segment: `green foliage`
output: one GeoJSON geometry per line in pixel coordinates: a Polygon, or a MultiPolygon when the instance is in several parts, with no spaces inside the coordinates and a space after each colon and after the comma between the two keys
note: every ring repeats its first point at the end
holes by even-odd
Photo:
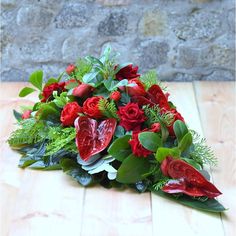
{"type": "Polygon", "coordinates": [[[22,114],[17,111],[13,109],[13,114],[15,118],[18,122],[22,121],[22,114]]]}
{"type": "Polygon", "coordinates": [[[20,91],[19,96],[20,97],[24,97],[30,94],[35,91],[37,90],[34,89],[29,87],[25,87],[20,91]]]}
{"type": "Polygon", "coordinates": [[[150,71],[140,77],[140,79],[145,86],[146,90],[148,90],[152,85],[157,84],[157,74],[155,70],[150,70],[150,71]]]}
{"type": "Polygon", "coordinates": [[[163,178],[153,185],[153,189],[156,191],[161,190],[164,186],[170,179],[169,178],[164,176],[163,178]]]}
{"type": "Polygon", "coordinates": [[[211,166],[216,166],[217,164],[217,160],[211,148],[207,146],[205,138],[201,138],[201,136],[196,132],[192,130],[190,131],[193,137],[194,150],[189,155],[192,159],[199,163],[203,164],[207,164],[211,166]]]}
{"type": "Polygon", "coordinates": [[[43,71],[39,70],[34,72],[30,75],[29,81],[31,84],[41,91],[42,91],[43,75],[43,71]]]}
{"type": "Polygon", "coordinates": [[[184,136],[185,135],[188,133],[188,129],[184,122],[183,122],[179,120],[178,120],[176,121],[175,121],[173,126],[175,135],[176,135],[178,142],[182,141],[181,140],[184,136]]]}
{"type": "Polygon", "coordinates": [[[162,141],[160,135],[156,133],[152,132],[141,132],[138,137],[140,142],[144,148],[145,148],[153,152],[156,152],[158,147],[161,147],[162,145],[162,141]]]}
{"type": "Polygon", "coordinates": [[[180,157],[181,151],[177,148],[171,148],[162,147],[158,148],[158,149],[156,153],[156,159],[158,162],[162,162],[167,156],[170,156],[178,158],[180,157]]]}
{"type": "Polygon", "coordinates": [[[101,111],[103,115],[109,118],[112,118],[119,119],[118,115],[117,114],[117,110],[115,102],[113,100],[109,102],[108,100],[104,99],[100,99],[98,106],[100,111],[101,111]]]}
{"type": "Polygon", "coordinates": [[[72,76],[74,77],[78,80],[82,82],[82,80],[83,76],[91,71],[92,67],[92,65],[88,60],[84,59],[79,59],[77,62],[77,70],[76,70],[74,75],[72,76]]]}
{"type": "Polygon", "coordinates": [[[51,155],[57,152],[62,149],[71,150],[75,150],[75,146],[73,145],[75,142],[76,133],[76,129],[73,127],[64,128],[60,126],[56,126],[58,127],[51,127],[49,131],[48,136],[49,142],[46,149],[46,155],[51,155]],[[72,148],[73,146],[73,149],[67,149],[69,144],[69,148],[72,148]]]}
{"type": "Polygon", "coordinates": [[[67,104],[70,100],[67,95],[67,92],[64,92],[59,95],[58,97],[57,92],[56,90],[53,94],[54,98],[53,102],[55,103],[57,107],[62,108],[67,104]]]}
{"type": "Polygon", "coordinates": [[[128,142],[131,138],[131,135],[125,135],[115,140],[111,145],[108,150],[108,153],[117,160],[122,162],[125,158],[126,158],[132,153],[131,148],[128,142]]]}
{"type": "Polygon", "coordinates": [[[164,114],[161,114],[161,111],[158,105],[151,107],[148,105],[147,105],[143,107],[144,112],[146,117],[148,118],[147,123],[150,125],[157,122],[165,124],[166,126],[170,126],[169,125],[174,122],[173,121],[174,117],[172,113],[168,112],[164,114]]]}
{"type": "Polygon", "coordinates": [[[51,102],[47,103],[43,103],[39,104],[38,111],[36,114],[36,119],[41,120],[49,120],[54,122],[57,123],[59,122],[60,114],[60,110],[54,102],[51,102]]]}
{"type": "Polygon", "coordinates": [[[178,147],[181,152],[184,152],[185,151],[191,146],[192,142],[192,136],[190,132],[186,133],[183,137],[178,143],[178,147]]]}
{"type": "Polygon", "coordinates": [[[143,158],[137,157],[132,154],[126,158],[122,163],[117,173],[117,180],[118,182],[126,184],[135,183],[143,179],[144,179],[144,176],[143,175],[148,172],[149,172],[150,168],[150,164],[147,158],[143,158]]]}
{"type": "Polygon", "coordinates": [[[27,144],[31,144],[43,141],[44,140],[47,138],[48,128],[45,122],[43,121],[37,121],[33,118],[29,118],[31,119],[27,119],[23,120],[18,124],[22,127],[13,132],[8,140],[9,145],[12,147],[16,147],[27,144]]]}

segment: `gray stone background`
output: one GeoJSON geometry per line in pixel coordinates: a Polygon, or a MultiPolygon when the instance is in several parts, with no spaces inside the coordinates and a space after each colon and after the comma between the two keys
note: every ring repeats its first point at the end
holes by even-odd
{"type": "Polygon", "coordinates": [[[63,0],[1,0],[1,81],[27,81],[30,73],[37,69],[42,69],[47,77],[56,76],[65,69],[68,64],[75,61],[79,56],[91,55],[98,56],[104,47],[109,44],[120,53],[120,62],[132,62],[140,66],[140,73],[155,68],[161,80],[187,81],[198,80],[234,80],[235,76],[235,0],[229,0],[63,0]]]}

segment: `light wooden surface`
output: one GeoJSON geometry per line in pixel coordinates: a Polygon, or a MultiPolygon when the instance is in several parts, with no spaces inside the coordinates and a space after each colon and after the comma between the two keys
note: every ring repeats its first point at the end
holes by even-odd
{"type": "Polygon", "coordinates": [[[17,109],[20,105],[29,104],[37,100],[34,95],[21,100],[17,96],[20,88],[24,87],[26,83],[0,83],[0,106],[1,110],[0,121],[0,208],[0,236],[45,236],[49,235],[116,236],[144,236],[195,235],[211,236],[224,235],[228,236],[235,235],[236,229],[236,145],[235,86],[234,82],[196,82],[192,83],[169,83],[168,87],[171,94],[170,100],[174,102],[190,127],[206,137],[219,160],[219,166],[211,170],[213,181],[224,194],[219,199],[229,210],[223,214],[210,214],[191,209],[149,193],[141,194],[135,193],[129,190],[124,191],[108,190],[101,187],[96,187],[84,189],[60,171],[43,171],[23,170],[16,167],[20,156],[9,148],[6,142],[7,138],[14,127],[14,119],[12,115],[12,108],[17,109]]]}

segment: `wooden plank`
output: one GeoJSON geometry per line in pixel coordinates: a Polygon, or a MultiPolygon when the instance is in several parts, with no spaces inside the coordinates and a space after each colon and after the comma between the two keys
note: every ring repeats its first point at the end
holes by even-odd
{"type": "MultiPolygon", "coordinates": [[[[153,235],[198,235],[224,235],[223,228],[219,214],[213,214],[201,212],[175,203],[152,194],[152,202],[153,224],[153,235]]],[[[202,135],[202,130],[194,94],[193,88],[191,83],[170,83],[168,89],[171,95],[170,100],[174,102],[177,107],[178,111],[182,114],[190,128],[194,129],[202,135]]]]}
{"type": "Polygon", "coordinates": [[[218,166],[213,169],[213,177],[215,183],[223,193],[223,196],[219,198],[225,206],[230,209],[222,215],[223,222],[225,233],[225,235],[235,235],[236,229],[236,217],[235,219],[236,205],[235,197],[236,195],[236,150],[236,116],[235,112],[236,106],[235,94],[236,96],[235,82],[220,82],[216,83],[208,82],[196,82],[195,86],[200,114],[205,135],[209,143],[212,147],[218,159],[218,166]]]}
{"type": "Polygon", "coordinates": [[[134,235],[139,236],[148,235],[146,236],[152,235],[152,213],[150,201],[150,194],[148,193],[139,194],[136,192],[129,190],[123,191],[119,191],[115,189],[110,189],[108,190],[101,187],[95,187],[86,189],[85,200],[85,204],[84,208],[82,230],[82,236],[92,235],[101,236],[108,236],[112,235],[117,236],[134,235]]]}

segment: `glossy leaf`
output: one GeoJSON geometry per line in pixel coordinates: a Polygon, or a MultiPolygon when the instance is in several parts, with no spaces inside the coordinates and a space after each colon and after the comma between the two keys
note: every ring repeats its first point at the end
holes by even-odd
{"type": "Polygon", "coordinates": [[[228,209],[226,209],[226,208],[215,199],[209,199],[205,201],[200,201],[196,199],[192,198],[188,196],[183,195],[183,196],[176,197],[170,194],[164,193],[164,192],[160,190],[156,191],[155,189],[151,189],[152,192],[160,196],[174,201],[189,207],[197,209],[203,211],[211,212],[216,213],[222,212],[228,209]]]}
{"type": "Polygon", "coordinates": [[[15,118],[17,121],[21,121],[22,119],[22,114],[13,109],[13,114],[15,118]]]}
{"type": "Polygon", "coordinates": [[[84,75],[83,78],[83,82],[85,83],[89,83],[91,81],[98,75],[99,71],[94,71],[96,72],[91,72],[84,75]]]}
{"type": "Polygon", "coordinates": [[[41,91],[42,90],[43,76],[43,71],[39,70],[37,71],[36,71],[31,74],[29,79],[30,83],[41,91]]]}
{"type": "Polygon", "coordinates": [[[184,122],[183,122],[179,120],[178,120],[176,121],[175,121],[173,126],[175,135],[176,135],[178,142],[180,142],[184,136],[188,133],[188,129],[184,122]]]}
{"type": "Polygon", "coordinates": [[[193,140],[192,141],[192,136],[190,132],[188,132],[188,133],[184,135],[184,136],[181,140],[178,145],[179,150],[182,152],[186,151],[191,145],[193,140]]]}
{"type": "Polygon", "coordinates": [[[30,94],[35,91],[37,91],[35,89],[28,87],[26,87],[22,89],[19,94],[19,97],[24,97],[30,94]]]}
{"type": "Polygon", "coordinates": [[[119,169],[118,168],[117,176],[116,180],[121,183],[127,184],[134,183],[135,183],[143,179],[144,178],[143,175],[148,172],[149,172],[150,166],[150,164],[147,158],[143,158],[137,157],[132,154],[126,158],[122,163],[119,169]]]}
{"type": "Polygon", "coordinates": [[[155,152],[157,151],[157,148],[162,146],[162,141],[159,135],[153,132],[143,132],[138,135],[139,140],[143,147],[150,151],[155,152]]]}
{"type": "Polygon", "coordinates": [[[131,148],[128,142],[131,138],[131,135],[126,135],[124,136],[119,138],[114,141],[111,145],[108,150],[108,153],[117,160],[122,161],[126,158],[132,153],[131,148]]]}
{"type": "Polygon", "coordinates": [[[158,162],[162,162],[167,156],[170,156],[178,158],[180,155],[180,150],[177,148],[169,148],[162,147],[158,148],[158,149],[156,153],[156,158],[158,162]]]}

